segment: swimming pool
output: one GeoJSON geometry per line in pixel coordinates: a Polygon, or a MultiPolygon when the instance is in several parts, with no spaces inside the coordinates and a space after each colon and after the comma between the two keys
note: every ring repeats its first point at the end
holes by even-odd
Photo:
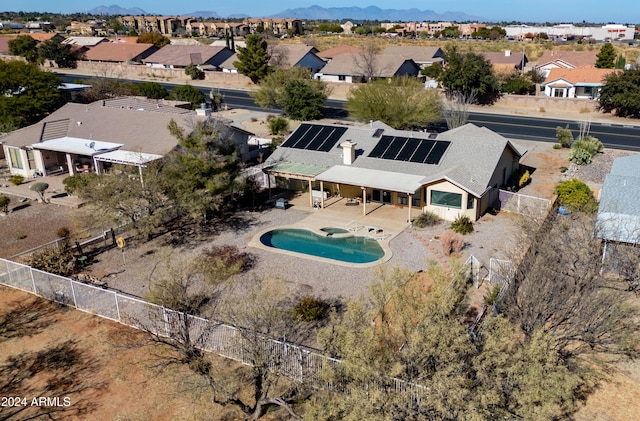
{"type": "Polygon", "coordinates": [[[385,253],[381,246],[374,240],[353,236],[337,238],[330,236],[323,236],[304,229],[283,228],[270,231],[260,236],[260,242],[269,247],[350,263],[370,263],[382,258],[385,253]]]}

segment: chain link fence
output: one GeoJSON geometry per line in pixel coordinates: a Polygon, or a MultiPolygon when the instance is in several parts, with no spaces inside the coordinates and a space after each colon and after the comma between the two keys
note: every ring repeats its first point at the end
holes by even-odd
{"type": "Polygon", "coordinates": [[[541,219],[545,217],[551,207],[551,200],[539,197],[531,196],[499,189],[498,200],[498,208],[507,212],[513,212],[532,217],[537,219],[541,219]]]}

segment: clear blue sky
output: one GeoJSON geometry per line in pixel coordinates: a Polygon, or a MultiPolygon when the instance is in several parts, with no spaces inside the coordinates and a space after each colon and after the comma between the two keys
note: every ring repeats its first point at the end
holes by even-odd
{"type": "Polygon", "coordinates": [[[307,7],[316,4],[326,7],[346,7],[350,6],[365,7],[372,5],[382,8],[432,10],[438,13],[449,11],[484,17],[490,20],[507,20],[548,22],[579,22],[583,20],[594,22],[640,23],[640,8],[638,0],[618,0],[614,1],[588,0],[439,0],[432,1],[408,0],[398,2],[375,0],[284,0],[277,1],[259,0],[238,0],[221,2],[210,0],[192,0],[185,2],[173,0],[64,0],[60,1],[42,0],[22,0],[18,1],[4,1],[0,5],[0,10],[46,11],[66,13],[86,11],[98,6],[116,4],[122,8],[138,7],[150,14],[176,15],[196,11],[214,11],[224,17],[233,14],[245,14],[256,17],[272,15],[289,8],[307,7]]]}

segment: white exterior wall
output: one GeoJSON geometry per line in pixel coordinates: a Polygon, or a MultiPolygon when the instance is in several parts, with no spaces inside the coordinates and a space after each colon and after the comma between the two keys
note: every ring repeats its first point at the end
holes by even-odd
{"type": "Polygon", "coordinates": [[[315,74],[316,78],[317,79],[325,82],[344,83],[354,83],[353,80],[353,76],[345,76],[345,80],[339,80],[339,75],[327,75],[320,73],[315,74]]]}
{"type": "Polygon", "coordinates": [[[476,209],[478,205],[477,200],[474,200],[474,209],[466,209],[468,194],[466,191],[446,181],[441,182],[426,186],[426,196],[425,200],[427,204],[424,209],[434,213],[438,215],[445,220],[452,221],[461,215],[467,215],[472,221],[476,221],[476,209]],[[461,207],[460,209],[441,206],[431,204],[431,190],[435,190],[461,194],[462,198],[461,207]]]}

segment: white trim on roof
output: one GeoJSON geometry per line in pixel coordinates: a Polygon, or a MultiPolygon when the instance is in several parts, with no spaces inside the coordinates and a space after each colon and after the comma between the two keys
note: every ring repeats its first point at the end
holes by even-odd
{"type": "Polygon", "coordinates": [[[31,145],[35,149],[47,150],[80,155],[91,156],[117,149],[123,146],[122,144],[70,137],[63,137],[61,138],[53,139],[31,145]]]}
{"type": "Polygon", "coordinates": [[[152,161],[162,158],[162,155],[130,151],[122,150],[116,150],[104,153],[95,156],[94,159],[98,161],[129,165],[143,166],[152,161]]]}
{"type": "Polygon", "coordinates": [[[411,194],[415,193],[422,185],[423,176],[384,171],[346,166],[342,165],[337,165],[316,176],[315,179],[319,181],[339,183],[340,184],[359,185],[365,187],[411,194]]]}

